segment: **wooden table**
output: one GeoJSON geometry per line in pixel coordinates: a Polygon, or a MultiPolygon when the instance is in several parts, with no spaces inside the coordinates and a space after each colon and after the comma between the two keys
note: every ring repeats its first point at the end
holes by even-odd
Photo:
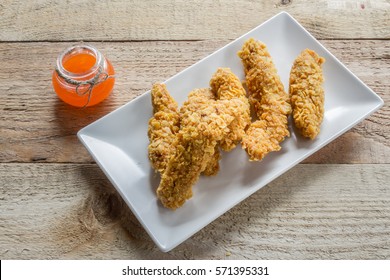
{"type": "Polygon", "coordinates": [[[0,259],[315,259],[390,259],[390,143],[389,139],[390,111],[390,2],[386,0],[345,1],[320,1],[314,4],[302,0],[276,1],[223,0],[219,1],[107,1],[20,1],[2,0],[0,10],[0,259]],[[155,81],[163,81],[283,10],[288,12],[295,18],[354,73],[385,100],[384,107],[330,144],[265,187],[219,218],[169,253],[160,252],[75,135],[78,130],[147,91],[155,81]],[[65,48],[81,40],[92,43],[112,61],[118,74],[115,90],[111,97],[100,105],[84,110],[76,110],[58,100],[51,87],[51,75],[57,55],[65,48]]]}

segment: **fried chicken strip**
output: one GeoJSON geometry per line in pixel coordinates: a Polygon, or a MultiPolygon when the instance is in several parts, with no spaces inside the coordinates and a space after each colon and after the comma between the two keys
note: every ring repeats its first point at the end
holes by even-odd
{"type": "Polygon", "coordinates": [[[255,110],[258,120],[251,124],[243,138],[242,145],[247,152],[251,160],[257,161],[263,159],[269,152],[281,150],[280,144],[284,139],[290,135],[288,129],[288,116],[291,112],[291,107],[289,97],[284,88],[271,57],[265,44],[250,37],[244,44],[238,55],[241,59],[244,67],[249,95],[249,101],[255,110]]]}
{"type": "Polygon", "coordinates": [[[229,126],[229,133],[221,140],[220,145],[223,150],[228,151],[232,150],[241,141],[243,136],[245,133],[245,129],[250,123],[250,107],[249,102],[246,96],[246,92],[241,82],[235,74],[228,68],[219,68],[210,80],[210,85],[212,90],[221,104],[229,103],[230,104],[225,106],[231,106],[231,113],[234,117],[233,121],[229,126]]]}
{"type": "MultiPolygon", "coordinates": [[[[180,116],[178,110],[178,106],[176,102],[170,94],[164,84],[154,84],[151,91],[152,102],[154,115],[149,121],[148,134],[150,141],[148,148],[148,155],[153,168],[161,173],[164,172],[168,161],[175,152],[176,148],[175,146],[176,134],[178,133],[180,124],[180,116]]],[[[219,149],[216,147],[213,157],[210,160],[204,171],[205,176],[209,176],[216,175],[219,169],[219,164],[220,156],[219,149]]],[[[210,91],[208,98],[214,98],[210,91]]]]}
{"type": "Polygon", "coordinates": [[[242,137],[245,128],[250,121],[249,114],[249,104],[245,96],[245,92],[238,78],[228,69],[218,69],[212,78],[210,82],[212,89],[198,89],[191,92],[180,111],[181,123],[180,131],[177,135],[176,150],[175,154],[168,163],[166,171],[163,173],[160,184],[157,190],[157,195],[164,206],[171,209],[175,209],[183,205],[186,200],[192,197],[192,187],[198,179],[201,172],[205,172],[205,174],[214,174],[218,167],[219,153],[218,145],[222,144],[225,149],[232,149],[242,137]]]}
{"type": "Polygon", "coordinates": [[[180,121],[177,103],[170,95],[165,85],[163,84],[154,84],[151,91],[151,96],[154,115],[149,121],[148,132],[150,143],[148,147],[148,156],[153,168],[161,173],[165,171],[167,163],[172,155],[175,151],[175,145],[176,135],[179,130],[180,121]]]}
{"type": "Polygon", "coordinates": [[[162,176],[160,184],[157,190],[157,195],[164,206],[171,209],[175,209],[183,205],[186,200],[192,197],[192,187],[198,179],[201,172],[205,170],[209,162],[213,159],[215,152],[215,148],[217,144],[229,130],[227,127],[233,121],[234,117],[228,114],[227,108],[218,105],[212,92],[208,89],[196,89],[190,93],[187,101],[185,102],[180,111],[181,119],[181,127],[177,137],[177,142],[175,143],[176,151],[169,161],[166,169],[162,176]]]}
{"type": "Polygon", "coordinates": [[[319,133],[324,114],[324,91],[322,86],[323,82],[323,77],[321,65],[326,61],[312,50],[304,49],[294,62],[290,74],[290,84],[289,88],[293,113],[294,124],[303,136],[311,139],[315,139],[319,133]]]}

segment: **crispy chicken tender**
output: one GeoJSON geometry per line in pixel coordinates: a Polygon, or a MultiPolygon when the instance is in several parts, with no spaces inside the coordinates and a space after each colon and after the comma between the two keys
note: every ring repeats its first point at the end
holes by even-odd
{"type": "Polygon", "coordinates": [[[246,97],[246,92],[241,82],[236,75],[233,74],[229,68],[219,68],[210,80],[210,86],[220,103],[232,103],[228,106],[236,106],[232,108],[231,112],[235,118],[229,126],[230,132],[221,140],[220,145],[223,150],[228,151],[232,150],[241,141],[243,136],[245,133],[245,129],[250,123],[250,105],[248,100],[246,97]],[[230,102],[235,99],[234,103],[230,102]]]}
{"type": "Polygon", "coordinates": [[[197,89],[191,92],[180,111],[181,126],[175,143],[176,151],[169,161],[166,169],[162,176],[160,184],[157,190],[157,196],[165,207],[175,209],[183,205],[187,199],[192,198],[192,187],[198,179],[201,172],[208,174],[214,174],[218,169],[218,163],[220,156],[218,147],[220,143],[227,149],[232,149],[241,138],[249,121],[249,103],[245,98],[245,94],[239,81],[229,69],[219,69],[210,81],[212,89],[197,89]]]}
{"type": "Polygon", "coordinates": [[[166,169],[162,176],[160,184],[157,189],[157,195],[164,206],[171,209],[175,209],[183,205],[186,200],[192,197],[192,187],[198,179],[201,172],[205,170],[209,161],[213,158],[217,143],[229,132],[228,125],[233,121],[234,117],[227,113],[227,109],[217,105],[216,100],[212,99],[213,93],[208,89],[197,89],[190,93],[188,99],[184,104],[180,111],[181,119],[181,127],[177,137],[177,142],[175,143],[176,151],[169,161],[166,169]]]}
{"type": "MultiPolygon", "coordinates": [[[[175,146],[176,136],[179,130],[180,124],[180,116],[178,110],[178,106],[175,100],[172,98],[164,84],[154,84],[151,93],[154,116],[149,121],[148,135],[150,140],[150,143],[148,147],[148,154],[153,168],[161,173],[164,172],[168,161],[175,152],[176,148],[175,146]]],[[[214,155],[210,160],[203,173],[208,176],[216,175],[219,170],[219,164],[220,156],[219,149],[216,147],[214,155]]],[[[207,99],[214,98],[213,94],[209,91],[207,99]]]]}
{"type": "MultiPolygon", "coordinates": [[[[181,109],[180,112],[181,117],[184,121],[183,122],[184,125],[188,125],[187,121],[191,120],[191,116],[195,111],[196,113],[199,109],[203,110],[203,115],[210,113],[208,110],[210,106],[215,106],[215,94],[208,89],[198,89],[191,92],[188,97],[188,100],[181,109]]],[[[214,153],[210,153],[208,154],[204,164],[201,169],[204,175],[208,176],[212,176],[217,174],[219,170],[219,161],[221,157],[218,145],[216,145],[214,149],[214,153]]]]}
{"type": "Polygon", "coordinates": [[[280,144],[284,139],[290,135],[288,129],[288,116],[291,112],[291,107],[289,97],[284,88],[270,55],[265,44],[250,37],[244,44],[238,55],[241,59],[244,67],[249,95],[249,101],[255,110],[258,120],[251,124],[243,138],[242,145],[247,152],[251,160],[257,161],[263,159],[269,152],[281,150],[280,144]]]}
{"type": "Polygon", "coordinates": [[[153,168],[161,173],[165,170],[168,162],[175,150],[176,133],[179,131],[180,121],[177,103],[170,95],[165,85],[163,84],[154,84],[151,91],[151,94],[154,116],[149,120],[148,135],[150,142],[148,149],[148,156],[153,168]]]}
{"type": "Polygon", "coordinates": [[[319,133],[324,114],[324,91],[322,86],[323,82],[323,77],[321,65],[325,62],[325,59],[321,57],[312,50],[304,49],[294,62],[290,74],[290,85],[289,89],[291,98],[291,102],[293,113],[294,124],[303,136],[314,140],[319,133]]]}

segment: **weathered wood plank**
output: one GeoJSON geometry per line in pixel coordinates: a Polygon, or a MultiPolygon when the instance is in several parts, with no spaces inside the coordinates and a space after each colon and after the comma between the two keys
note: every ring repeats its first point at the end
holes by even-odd
{"type": "Polygon", "coordinates": [[[275,0],[271,1],[229,0],[213,1],[209,0],[197,1],[174,0],[128,1],[124,0],[106,1],[80,1],[76,0],[62,1],[43,0],[37,1],[23,1],[3,0],[0,6],[0,41],[39,41],[46,40],[50,41],[85,40],[89,41],[112,40],[122,41],[137,40],[193,40],[216,39],[233,39],[255,27],[274,15],[284,10],[288,12],[299,21],[317,38],[390,38],[389,22],[390,18],[390,3],[385,0],[366,0],[362,1],[352,0],[335,1],[331,0],[310,2],[302,0],[286,1],[275,0]]]}
{"type": "MultiPolygon", "coordinates": [[[[0,58],[2,66],[0,72],[0,162],[32,162],[36,161],[55,162],[92,162],[91,158],[76,138],[76,132],[83,127],[148,90],[154,82],[164,80],[184,69],[228,42],[229,41],[215,41],[185,42],[180,41],[172,42],[93,43],[111,59],[117,71],[116,87],[112,96],[102,104],[85,110],[75,110],[58,100],[51,87],[51,74],[57,54],[68,46],[68,43],[0,43],[0,58]]],[[[389,163],[389,140],[390,100],[388,95],[390,86],[390,41],[340,41],[326,40],[321,42],[385,100],[385,105],[381,110],[305,161],[311,163],[389,163]]]]}
{"type": "Polygon", "coordinates": [[[323,165],[302,164],[295,167],[219,218],[169,253],[160,252],[100,170],[95,164],[13,164],[1,163],[0,168],[0,259],[165,259],[359,259],[388,259],[390,255],[390,190],[387,186],[390,179],[390,164],[323,165]]]}

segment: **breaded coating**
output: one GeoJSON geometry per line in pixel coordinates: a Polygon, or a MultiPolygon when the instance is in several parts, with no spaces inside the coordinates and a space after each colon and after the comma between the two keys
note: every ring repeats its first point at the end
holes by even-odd
{"type": "Polygon", "coordinates": [[[220,145],[223,150],[229,151],[235,148],[237,144],[241,141],[243,136],[245,133],[245,129],[250,123],[250,107],[249,102],[246,96],[246,92],[241,82],[235,74],[228,68],[219,68],[210,80],[210,86],[220,103],[230,103],[230,106],[236,106],[231,111],[235,119],[229,126],[230,132],[221,140],[220,145]],[[234,103],[230,102],[235,99],[234,103]]]}
{"type": "Polygon", "coordinates": [[[210,157],[203,172],[204,175],[209,176],[213,176],[217,174],[219,170],[219,161],[221,158],[221,154],[219,149],[219,145],[216,145],[214,150],[214,154],[210,157]]]}
{"type": "Polygon", "coordinates": [[[312,50],[304,49],[294,62],[290,74],[290,84],[289,88],[293,113],[294,124],[303,136],[314,140],[319,133],[324,114],[324,91],[322,85],[324,80],[321,65],[326,61],[312,50]]]}
{"type": "Polygon", "coordinates": [[[151,98],[153,107],[153,113],[160,112],[160,111],[165,112],[173,112],[177,113],[178,111],[178,105],[177,103],[169,93],[167,89],[165,84],[161,84],[157,83],[152,86],[151,94],[151,98]]]}
{"type": "Polygon", "coordinates": [[[196,89],[191,92],[180,110],[180,129],[177,135],[176,150],[175,154],[171,157],[163,174],[157,192],[157,196],[165,207],[175,209],[183,205],[192,195],[192,187],[198,179],[201,172],[210,175],[215,174],[218,170],[219,166],[218,162],[220,157],[218,144],[227,150],[232,149],[240,141],[246,126],[250,123],[249,112],[249,103],[245,97],[245,93],[239,80],[229,69],[218,69],[210,82],[212,89],[196,89]]]}
{"type": "MultiPolygon", "coordinates": [[[[231,118],[227,115],[226,110],[222,110],[219,112],[218,109],[217,103],[215,99],[215,94],[209,89],[197,89],[188,94],[188,99],[180,110],[180,115],[183,122],[183,127],[188,126],[194,126],[197,121],[193,118],[200,117],[201,121],[199,121],[200,127],[199,125],[198,129],[206,130],[201,126],[211,121],[207,119],[216,111],[219,115],[219,113],[225,114],[226,122],[232,122],[231,118]]],[[[211,150],[206,150],[207,153],[201,167],[201,172],[208,176],[215,175],[219,172],[219,166],[220,154],[218,145],[216,144],[212,153],[211,150]]],[[[218,131],[211,135],[214,139],[223,137],[227,132],[227,130],[223,131],[222,130],[218,132],[218,131]]]]}
{"type": "Polygon", "coordinates": [[[243,138],[242,142],[242,146],[247,152],[251,160],[257,161],[263,159],[269,152],[281,150],[280,143],[290,135],[288,129],[288,116],[291,112],[291,107],[289,97],[284,88],[271,57],[265,44],[250,37],[244,44],[238,55],[241,59],[244,67],[249,95],[249,101],[255,110],[258,120],[251,124],[243,138]]]}
{"type": "Polygon", "coordinates": [[[157,195],[164,206],[171,209],[175,209],[183,205],[186,200],[192,197],[192,187],[198,179],[201,172],[205,170],[208,163],[213,157],[215,152],[215,148],[217,144],[229,130],[227,127],[235,118],[228,114],[227,109],[217,105],[216,100],[212,99],[213,93],[208,89],[197,89],[190,93],[187,101],[185,102],[180,111],[181,119],[181,127],[177,136],[176,151],[169,161],[166,169],[162,176],[160,184],[157,189],[157,195]]]}
{"type": "Polygon", "coordinates": [[[148,156],[153,168],[161,173],[165,170],[167,164],[170,158],[174,153],[176,148],[175,147],[176,133],[179,131],[180,121],[177,103],[170,95],[165,85],[163,84],[154,84],[151,91],[151,96],[153,108],[154,116],[149,120],[148,135],[150,142],[148,149],[148,156]]]}

